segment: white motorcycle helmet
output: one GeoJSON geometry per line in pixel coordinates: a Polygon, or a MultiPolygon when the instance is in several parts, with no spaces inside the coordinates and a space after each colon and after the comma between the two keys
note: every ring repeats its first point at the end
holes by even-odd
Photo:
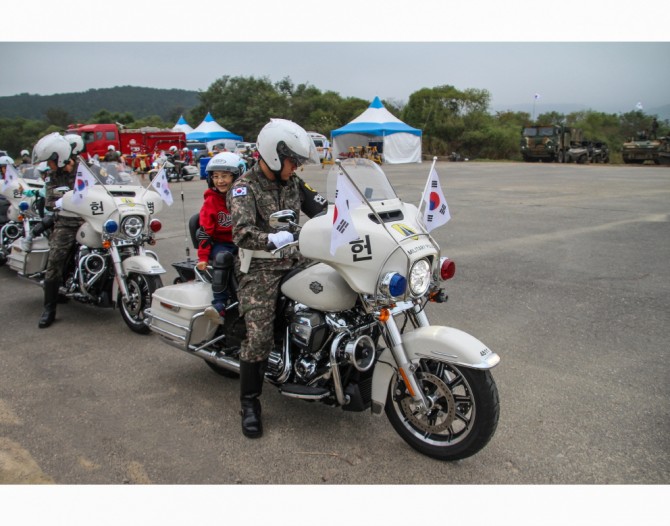
{"type": "Polygon", "coordinates": [[[209,161],[205,168],[207,175],[207,183],[209,188],[214,188],[212,177],[213,172],[218,171],[233,173],[233,180],[235,180],[242,174],[245,163],[238,155],[231,152],[222,152],[212,157],[209,161]]]}
{"type": "Polygon", "coordinates": [[[83,152],[85,147],[83,140],[78,134],[67,134],[63,136],[68,142],[71,146],[71,155],[75,156],[83,152]]]}
{"type": "Polygon", "coordinates": [[[175,154],[177,151],[178,150],[176,146],[175,147],[174,145],[169,148],[170,153],[175,154]]]}
{"type": "Polygon", "coordinates": [[[284,158],[293,158],[299,165],[306,164],[319,164],[319,158],[315,145],[311,138],[303,128],[294,122],[284,119],[271,119],[271,121],[262,128],[257,139],[257,147],[260,157],[275,174],[281,172],[284,158]]]}
{"type": "Polygon", "coordinates": [[[11,157],[4,155],[5,156],[0,156],[0,166],[13,165],[14,165],[14,161],[11,157]]]}
{"type": "Polygon", "coordinates": [[[30,156],[30,152],[27,150],[22,150],[20,153],[20,154],[22,157],[25,156],[30,156]]]}
{"type": "Polygon", "coordinates": [[[56,132],[54,132],[43,137],[37,142],[33,149],[32,159],[32,163],[36,164],[42,161],[47,161],[51,160],[56,162],[58,167],[63,167],[69,160],[71,152],[71,147],[69,143],[63,136],[56,132]]]}
{"type": "Polygon", "coordinates": [[[107,149],[109,151],[115,151],[115,147],[113,145],[109,145],[107,149]]]}

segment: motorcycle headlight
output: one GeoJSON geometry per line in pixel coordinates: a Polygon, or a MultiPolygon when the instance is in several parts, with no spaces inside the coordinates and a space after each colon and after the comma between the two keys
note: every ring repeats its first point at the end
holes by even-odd
{"type": "Polygon", "coordinates": [[[425,259],[421,259],[413,264],[410,270],[409,277],[409,282],[410,292],[415,296],[422,296],[428,289],[430,285],[431,270],[429,262],[425,259]]]}
{"type": "Polygon", "coordinates": [[[135,216],[130,216],[123,219],[121,223],[121,230],[124,235],[128,238],[133,239],[141,235],[144,227],[144,221],[141,217],[135,216]]]}

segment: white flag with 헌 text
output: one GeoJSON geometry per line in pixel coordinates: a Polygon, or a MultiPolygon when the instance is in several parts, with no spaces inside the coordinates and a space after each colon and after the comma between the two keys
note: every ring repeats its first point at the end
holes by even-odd
{"type": "Polygon", "coordinates": [[[447,202],[442,191],[437,173],[433,165],[430,173],[428,183],[424,192],[423,201],[425,206],[423,217],[424,223],[429,232],[435,228],[448,222],[451,218],[447,202]]]}
{"type": "Polygon", "coordinates": [[[166,202],[170,206],[173,202],[172,194],[169,188],[167,179],[166,174],[164,168],[161,168],[152,181],[151,184],[156,190],[160,196],[162,200],[166,202]]]}
{"type": "Polygon", "coordinates": [[[358,239],[359,236],[353,224],[350,211],[354,208],[358,207],[362,202],[357,191],[347,177],[340,172],[337,177],[335,204],[333,214],[333,227],[331,236],[330,253],[334,255],[338,247],[342,245],[358,239]]]}

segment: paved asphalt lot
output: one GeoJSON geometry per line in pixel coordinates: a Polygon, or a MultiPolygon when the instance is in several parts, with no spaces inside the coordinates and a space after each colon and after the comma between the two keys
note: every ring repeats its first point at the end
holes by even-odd
{"type": "MultiPolygon", "coordinates": [[[[569,484],[667,484],[670,478],[670,369],[667,358],[670,317],[670,168],[647,166],[471,163],[438,163],[437,168],[453,219],[434,233],[444,252],[457,262],[457,275],[448,288],[450,302],[429,311],[433,323],[454,326],[473,334],[501,355],[503,361],[494,371],[501,402],[500,424],[491,443],[476,456],[454,463],[442,463],[417,454],[396,435],[386,418],[287,399],[267,386],[263,398],[264,438],[251,442],[239,430],[238,381],[217,376],[200,360],[161,343],[156,335],[142,336],[129,332],[118,312],[74,304],[59,306],[57,321],[49,330],[36,329],[42,301],[42,290],[17,278],[8,267],[0,268],[0,320],[4,321],[0,339],[0,483],[113,484],[569,484]]],[[[198,180],[172,185],[175,204],[160,215],[164,225],[156,250],[167,270],[164,285],[176,276],[169,263],[185,258],[184,220],[199,209],[205,184],[198,180]]],[[[384,166],[401,198],[417,204],[431,164],[384,166]]],[[[301,175],[318,190],[325,190],[326,170],[310,166],[301,175]]]]}

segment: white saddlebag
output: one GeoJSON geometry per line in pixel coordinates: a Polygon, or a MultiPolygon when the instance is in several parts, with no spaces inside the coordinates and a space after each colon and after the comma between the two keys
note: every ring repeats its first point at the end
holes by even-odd
{"type": "Polygon", "coordinates": [[[212,297],[211,284],[196,281],[160,287],[153,293],[149,319],[151,329],[170,341],[185,347],[191,344],[197,344],[211,338],[218,326],[202,315],[205,308],[211,305],[212,297]]]}

